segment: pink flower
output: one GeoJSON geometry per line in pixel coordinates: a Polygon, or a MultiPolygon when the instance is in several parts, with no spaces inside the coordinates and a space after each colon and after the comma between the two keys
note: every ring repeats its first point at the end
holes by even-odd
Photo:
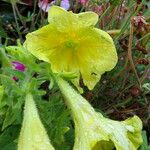
{"type": "Polygon", "coordinates": [[[52,2],[50,2],[47,0],[40,0],[38,4],[39,8],[41,8],[43,11],[48,12],[49,9],[56,1],[57,0],[53,0],[52,2]]]}
{"type": "Polygon", "coordinates": [[[90,1],[91,0],[79,0],[79,1],[81,4],[82,5],[85,7],[87,7],[90,1]]]}
{"type": "MultiPolygon", "coordinates": [[[[54,0],[51,2],[50,2],[47,0],[40,0],[38,4],[39,8],[41,8],[43,11],[48,12],[49,8],[56,3],[56,0],[54,0]]],[[[70,6],[69,0],[63,0],[60,2],[60,6],[66,10],[67,10],[71,7],[70,6]]]]}
{"type": "Polygon", "coordinates": [[[13,66],[15,70],[22,71],[22,72],[25,71],[25,65],[19,62],[15,61],[12,62],[12,66],[13,66]]]}
{"type": "Polygon", "coordinates": [[[82,4],[85,4],[87,0],[80,0],[81,5],[82,4]]]}

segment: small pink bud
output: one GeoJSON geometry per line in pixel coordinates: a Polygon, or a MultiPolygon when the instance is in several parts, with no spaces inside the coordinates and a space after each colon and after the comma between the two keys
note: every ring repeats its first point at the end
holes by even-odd
{"type": "Polygon", "coordinates": [[[56,0],[54,0],[51,2],[50,2],[47,0],[40,0],[38,4],[39,8],[41,8],[44,12],[48,12],[49,8],[54,4],[55,4],[56,0]]]}
{"type": "Polygon", "coordinates": [[[22,71],[22,72],[25,71],[25,65],[19,62],[15,61],[14,62],[13,60],[12,65],[16,71],[17,70],[22,71]]]}
{"type": "Polygon", "coordinates": [[[14,76],[12,79],[15,81],[18,81],[18,78],[14,76]]]}

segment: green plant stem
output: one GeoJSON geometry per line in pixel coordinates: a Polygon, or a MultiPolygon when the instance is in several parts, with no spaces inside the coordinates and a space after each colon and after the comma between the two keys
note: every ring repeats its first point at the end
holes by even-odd
{"type": "Polygon", "coordinates": [[[149,71],[150,65],[148,65],[145,70],[145,71],[142,76],[140,82],[141,80],[142,85],[143,84],[145,80],[149,73],[149,71]]]}
{"type": "Polygon", "coordinates": [[[37,15],[36,16],[36,17],[33,22],[31,28],[30,26],[30,30],[31,32],[33,28],[36,24],[40,15],[42,11],[41,7],[37,15]]]}
{"type": "Polygon", "coordinates": [[[12,3],[12,7],[15,20],[17,28],[18,35],[21,40],[22,40],[22,36],[19,28],[19,24],[17,20],[17,17],[15,9],[15,4],[12,3]]]}
{"type": "Polygon", "coordinates": [[[147,34],[143,36],[143,37],[138,40],[137,41],[136,43],[140,42],[142,40],[147,37],[150,37],[150,33],[147,33],[147,34]]]}
{"type": "MultiPolygon", "coordinates": [[[[35,17],[33,17],[30,28],[30,30],[32,30],[34,26],[35,17]]],[[[34,0],[34,4],[33,13],[34,14],[35,14],[36,8],[36,6],[37,0],[34,0]]],[[[34,15],[33,15],[33,16],[34,16],[34,15]]]]}
{"type": "Polygon", "coordinates": [[[24,27],[25,29],[26,27],[26,23],[22,21],[22,17],[18,9],[17,5],[15,5],[15,9],[19,18],[21,22],[24,27]]]}

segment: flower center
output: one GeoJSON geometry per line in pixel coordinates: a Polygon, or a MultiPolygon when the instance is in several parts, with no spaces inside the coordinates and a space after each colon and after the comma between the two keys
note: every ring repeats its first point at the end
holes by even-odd
{"type": "Polygon", "coordinates": [[[70,39],[68,40],[64,43],[65,47],[71,49],[75,49],[77,46],[78,45],[77,42],[73,41],[75,40],[70,39]]]}

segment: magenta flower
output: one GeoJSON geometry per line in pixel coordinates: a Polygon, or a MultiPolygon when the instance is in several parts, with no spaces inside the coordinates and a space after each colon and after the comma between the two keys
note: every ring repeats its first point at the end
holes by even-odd
{"type": "Polygon", "coordinates": [[[71,7],[70,6],[69,0],[62,0],[60,4],[60,6],[66,10],[67,10],[71,7]]]}
{"type": "MultiPolygon", "coordinates": [[[[23,72],[25,71],[25,65],[17,61],[13,61],[12,63],[12,67],[16,70],[23,72]]],[[[18,78],[15,76],[12,77],[12,78],[14,81],[18,81],[18,78]]]]}
{"type": "Polygon", "coordinates": [[[25,65],[19,62],[15,61],[12,62],[12,66],[13,66],[15,70],[22,71],[22,72],[25,71],[25,65]]]}

